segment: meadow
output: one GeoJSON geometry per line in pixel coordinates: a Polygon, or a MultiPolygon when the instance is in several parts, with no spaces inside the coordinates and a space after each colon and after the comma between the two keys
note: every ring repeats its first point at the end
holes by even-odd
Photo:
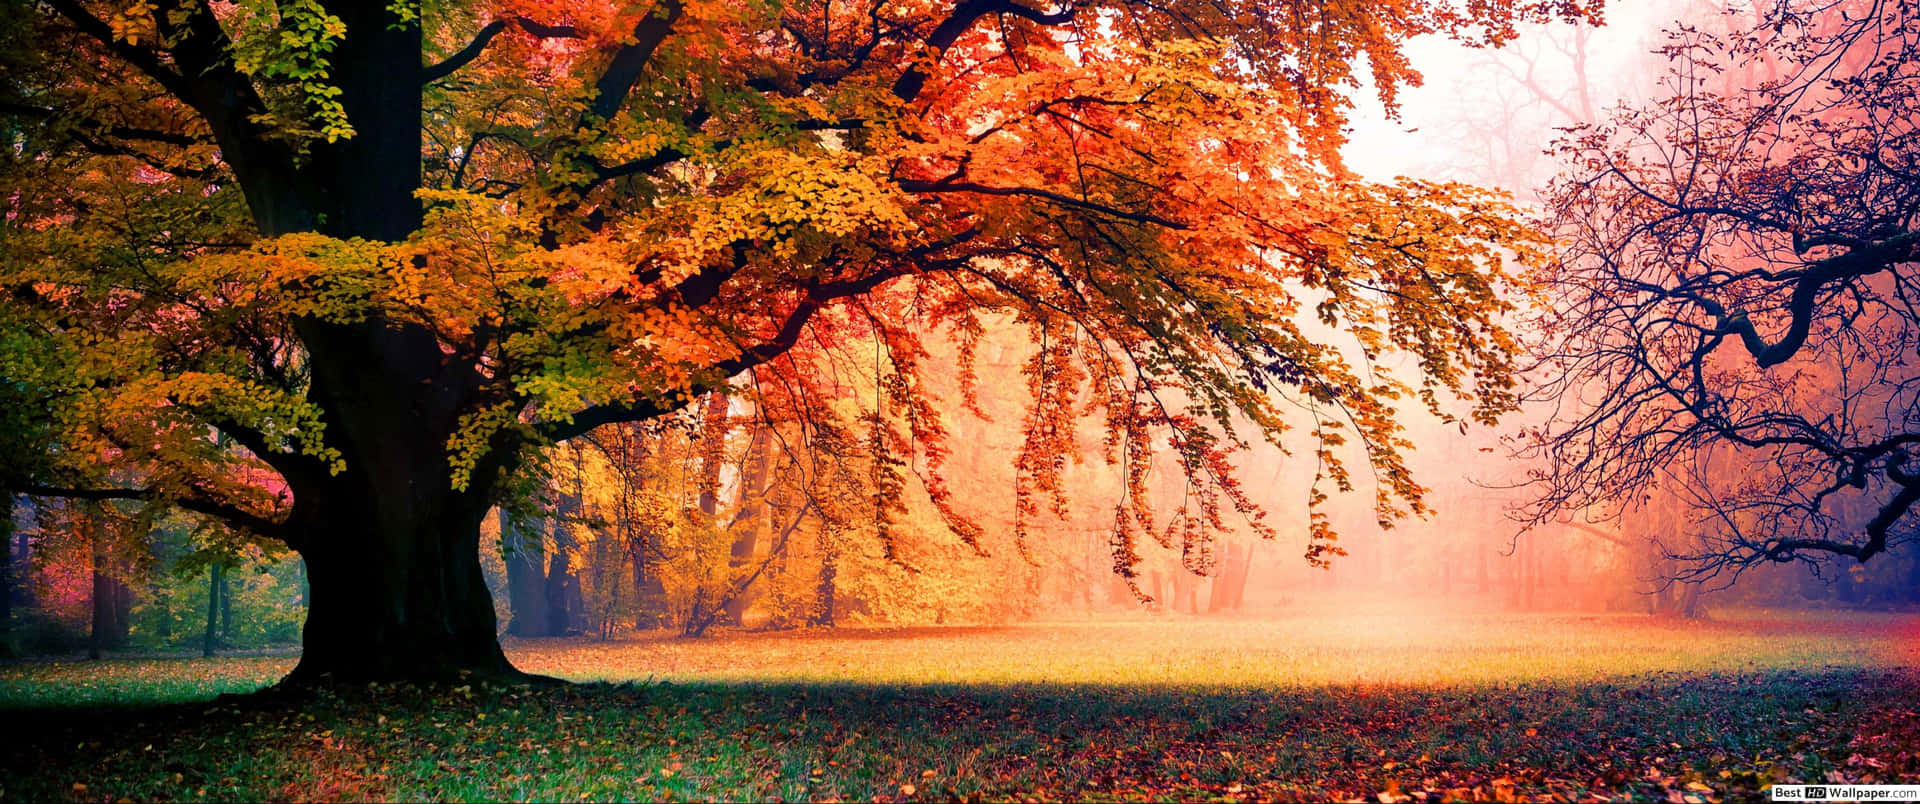
{"type": "Polygon", "coordinates": [[[998,626],[720,634],[702,641],[650,636],[612,641],[509,640],[508,651],[520,668],[584,683],[558,689],[355,687],[297,700],[268,695],[215,697],[262,689],[292,665],[293,656],[0,664],[0,713],[7,721],[0,796],[8,800],[454,799],[685,800],[1647,800],[1708,802],[1762,798],[1771,783],[1920,781],[1920,614],[1729,612],[1699,623],[1607,616],[1396,614],[1323,611],[1274,620],[1143,617],[998,626]]]}

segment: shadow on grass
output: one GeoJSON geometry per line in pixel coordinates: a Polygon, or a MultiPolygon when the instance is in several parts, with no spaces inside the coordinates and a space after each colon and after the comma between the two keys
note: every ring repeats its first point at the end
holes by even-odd
{"type": "Polygon", "coordinates": [[[577,685],[558,689],[369,687],[327,691],[299,700],[275,695],[228,697],[210,703],[108,707],[25,707],[7,711],[0,799],[524,799],[721,800],[1082,799],[1303,799],[1412,796],[1495,800],[1542,795],[1713,800],[1762,796],[1765,784],[1789,781],[1895,781],[1920,776],[1920,677],[1907,670],[1831,670],[1734,675],[1661,674],[1611,682],[1459,686],[1353,685],[1259,688],[1104,685],[911,685],[756,683],[577,685]]]}

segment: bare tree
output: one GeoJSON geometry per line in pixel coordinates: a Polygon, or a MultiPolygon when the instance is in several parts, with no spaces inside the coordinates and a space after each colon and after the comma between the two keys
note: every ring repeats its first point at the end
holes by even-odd
{"type": "Polygon", "coordinates": [[[1920,97],[1920,10],[1910,1],[1783,3],[1674,29],[1664,50],[1671,66],[1659,98],[1576,132],[1559,145],[1569,173],[1551,188],[1548,202],[1564,251],[1543,285],[1553,308],[1540,316],[1534,396],[1553,410],[1549,423],[1524,435],[1525,452],[1545,460],[1534,478],[1540,494],[1526,516],[1536,524],[1573,514],[1632,517],[1653,494],[1676,494],[1692,513],[1665,546],[1684,563],[1678,574],[1697,580],[1768,561],[1868,559],[1914,537],[1911,509],[1919,498],[1920,376],[1910,365],[1920,341],[1920,220],[1920,146],[1914,122],[1920,97]]]}

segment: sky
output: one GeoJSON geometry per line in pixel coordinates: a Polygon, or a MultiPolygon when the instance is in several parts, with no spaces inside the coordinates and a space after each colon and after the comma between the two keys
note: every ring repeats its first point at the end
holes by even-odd
{"type": "MultiPolygon", "coordinates": [[[[1537,55],[1535,78],[1542,89],[1562,93],[1575,83],[1571,60],[1554,51],[1553,43],[1570,40],[1573,26],[1562,24],[1527,26],[1519,39],[1498,51],[1470,47],[1441,36],[1422,36],[1407,44],[1408,57],[1426,78],[1424,86],[1404,88],[1401,94],[1401,119],[1390,121],[1370,88],[1358,94],[1349,143],[1343,153],[1351,167],[1372,180],[1389,180],[1399,175],[1427,178],[1464,178],[1499,170],[1484,155],[1471,152],[1472,137],[1463,137],[1458,124],[1473,117],[1491,121],[1503,113],[1487,96],[1494,86],[1515,84],[1497,65],[1503,63],[1520,70],[1523,56],[1537,55]]],[[[1671,0],[1609,4],[1605,24],[1591,30],[1587,42],[1588,74],[1600,85],[1596,104],[1604,107],[1650,83],[1651,51],[1664,25],[1678,13],[1680,4],[1671,0]]],[[[1528,116],[1551,126],[1573,122],[1542,106],[1528,116]]]]}

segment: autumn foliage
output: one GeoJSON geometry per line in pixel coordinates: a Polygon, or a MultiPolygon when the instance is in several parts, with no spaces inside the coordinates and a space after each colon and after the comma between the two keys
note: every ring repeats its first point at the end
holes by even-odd
{"type": "MultiPolygon", "coordinates": [[[[314,590],[301,675],[402,676],[504,668],[476,558],[479,524],[533,449],[615,423],[651,420],[723,387],[796,421],[832,403],[833,389],[809,384],[819,364],[854,345],[883,361],[885,407],[840,435],[866,450],[884,519],[910,465],[961,537],[977,533],[939,478],[952,400],[928,394],[928,338],[954,339],[963,376],[983,328],[1007,324],[1027,333],[1027,408],[1014,497],[1020,538],[1057,500],[1074,420],[1091,416],[1105,427],[1107,457],[1128,480],[1112,516],[1114,568],[1130,575],[1142,536],[1179,543],[1204,567],[1210,537],[1235,517],[1262,528],[1228,458],[1247,438],[1269,438],[1319,466],[1313,500],[1356,487],[1355,458],[1370,470],[1383,523],[1423,507],[1394,415],[1408,403],[1487,422],[1513,404],[1513,341],[1501,326],[1504,259],[1535,260],[1537,241],[1499,196],[1455,184],[1361,181],[1338,158],[1347,111],[1364,78],[1385,102],[1417,79],[1399,45],[1422,32],[1501,42],[1519,21],[1590,15],[1577,3],[1289,3],[751,2],[669,0],[630,6],[519,0],[431,3],[50,0],[10,6],[0,107],[7,130],[1,365],[7,393],[44,412],[19,428],[48,458],[7,463],[6,485],[35,495],[138,499],[179,507],[288,544],[306,560],[314,590]],[[1156,513],[1142,499],[1149,456],[1165,451],[1184,474],[1184,503],[1156,513]]],[[[1323,514],[1312,514],[1310,560],[1338,552],[1323,514]]]]}

